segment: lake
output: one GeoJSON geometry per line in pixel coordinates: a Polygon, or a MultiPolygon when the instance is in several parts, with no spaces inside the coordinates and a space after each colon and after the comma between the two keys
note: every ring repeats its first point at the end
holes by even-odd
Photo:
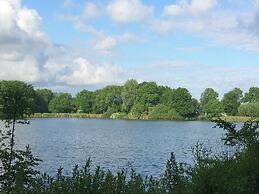
{"type": "Polygon", "coordinates": [[[91,157],[92,163],[95,166],[99,165],[105,169],[109,169],[115,172],[121,168],[132,167],[142,174],[158,176],[164,171],[166,161],[170,156],[170,152],[175,152],[178,161],[193,163],[193,158],[191,154],[193,148],[198,141],[203,142],[210,147],[216,150],[220,150],[222,146],[220,139],[223,135],[223,129],[213,128],[215,123],[199,121],[143,121],[121,120],[89,119],[67,118],[32,119],[30,125],[21,125],[17,126],[16,135],[16,146],[23,147],[28,144],[30,145],[34,154],[43,160],[39,166],[40,170],[53,175],[59,166],[63,166],[65,174],[71,173],[72,168],[76,164],[83,165],[87,158],[91,157]]]}

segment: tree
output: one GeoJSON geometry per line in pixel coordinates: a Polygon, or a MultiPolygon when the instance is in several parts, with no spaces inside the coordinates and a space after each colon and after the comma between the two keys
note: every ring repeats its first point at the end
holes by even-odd
{"type": "Polygon", "coordinates": [[[192,97],[188,90],[185,88],[178,88],[174,90],[173,91],[171,98],[171,107],[176,110],[177,113],[182,116],[186,118],[189,117],[191,117],[195,115],[195,110],[193,106],[193,102],[192,97]]]}
{"type": "Polygon", "coordinates": [[[193,98],[192,99],[192,105],[194,109],[194,116],[196,116],[202,113],[202,110],[200,105],[197,99],[193,98]]]}
{"type": "Polygon", "coordinates": [[[254,117],[259,117],[259,102],[251,102],[253,103],[249,103],[241,104],[238,110],[239,114],[239,115],[243,116],[254,117]]]}
{"type": "Polygon", "coordinates": [[[242,102],[247,103],[254,102],[258,102],[259,100],[259,88],[257,87],[251,87],[247,93],[245,93],[244,98],[243,96],[242,102]]]}
{"type": "Polygon", "coordinates": [[[96,113],[100,113],[100,114],[104,113],[110,109],[109,113],[118,112],[121,110],[122,100],[121,95],[122,87],[120,86],[108,86],[104,88],[95,92],[96,96],[95,98],[94,111],[96,113]]]}
{"type": "Polygon", "coordinates": [[[242,90],[241,90],[238,88],[234,88],[233,90],[229,92],[224,94],[222,101],[223,109],[224,107],[224,112],[228,115],[230,115],[234,116],[238,114],[238,109],[241,103],[240,102],[242,95],[242,90]]]}
{"type": "Polygon", "coordinates": [[[221,116],[221,115],[223,112],[223,107],[221,102],[217,99],[212,99],[204,106],[204,110],[207,116],[212,117],[214,117],[221,116]]]}
{"type": "Polygon", "coordinates": [[[173,95],[173,91],[174,92],[172,88],[165,86],[159,86],[160,91],[161,95],[160,100],[159,98],[159,103],[163,104],[164,105],[169,106],[173,105],[170,103],[172,102],[171,100],[173,95]]]}
{"type": "Polygon", "coordinates": [[[20,81],[0,81],[0,117],[2,121],[4,121],[6,130],[0,130],[0,136],[1,134],[0,143],[0,186],[5,193],[14,193],[14,188],[18,186],[20,191],[22,192],[22,186],[28,183],[32,177],[36,175],[38,172],[33,169],[39,160],[39,159],[33,157],[30,150],[29,146],[26,147],[26,151],[18,150],[14,150],[15,139],[14,141],[15,133],[15,128],[16,124],[28,124],[26,118],[33,113],[35,92],[32,86],[20,81]]]}
{"type": "Polygon", "coordinates": [[[201,106],[204,112],[204,109],[207,104],[210,100],[214,100],[218,99],[218,95],[219,96],[217,92],[214,89],[210,88],[206,88],[204,92],[201,94],[200,101],[201,106]]]}
{"type": "Polygon", "coordinates": [[[145,107],[145,109],[146,111],[148,107],[151,107],[157,105],[159,102],[160,95],[160,91],[156,83],[154,82],[144,82],[140,84],[138,90],[137,89],[137,94],[136,101],[141,104],[145,107]]]}
{"type": "Polygon", "coordinates": [[[138,86],[138,82],[136,80],[132,79],[128,80],[127,80],[123,87],[121,95],[123,103],[122,105],[122,109],[126,112],[128,113],[131,109],[136,99],[137,92],[138,86]]]}
{"type": "Polygon", "coordinates": [[[134,104],[130,112],[130,113],[129,117],[131,118],[138,119],[141,117],[142,113],[144,113],[146,111],[146,107],[144,106],[145,105],[139,102],[137,102],[135,103],[134,104]]]}
{"type": "Polygon", "coordinates": [[[71,94],[67,93],[59,93],[51,100],[49,104],[49,108],[50,112],[55,113],[70,113],[74,111],[75,110],[75,106],[71,94]]]}
{"type": "Polygon", "coordinates": [[[75,104],[78,112],[89,113],[93,112],[92,111],[93,106],[95,98],[94,93],[90,91],[87,90],[84,90],[80,91],[80,92],[76,94],[75,100],[75,104]]]}
{"type": "Polygon", "coordinates": [[[35,112],[40,113],[44,113],[49,112],[48,108],[49,102],[53,99],[54,95],[54,94],[51,90],[47,89],[38,89],[37,91],[36,89],[35,105],[36,105],[34,111],[35,112]]]}

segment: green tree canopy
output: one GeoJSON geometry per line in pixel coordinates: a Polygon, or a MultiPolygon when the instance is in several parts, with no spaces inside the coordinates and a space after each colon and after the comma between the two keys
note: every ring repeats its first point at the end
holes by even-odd
{"type": "Polygon", "coordinates": [[[165,86],[160,86],[160,88],[159,86],[161,95],[160,99],[160,103],[167,106],[172,106],[172,100],[173,92],[174,92],[172,88],[165,86]]]}
{"type": "Polygon", "coordinates": [[[185,88],[176,88],[178,89],[174,89],[172,94],[171,97],[171,108],[176,110],[176,111],[180,116],[185,117],[191,117],[195,115],[195,110],[193,106],[193,102],[192,97],[188,90],[185,88]]]}
{"type": "Polygon", "coordinates": [[[192,99],[192,105],[194,109],[194,116],[196,116],[202,113],[202,109],[197,99],[193,98],[192,99]]]}
{"type": "Polygon", "coordinates": [[[211,88],[206,88],[204,92],[201,94],[200,101],[201,107],[204,112],[205,107],[210,100],[214,100],[218,99],[219,94],[213,89],[211,88]]]}
{"type": "Polygon", "coordinates": [[[136,80],[132,79],[128,80],[127,80],[123,87],[121,95],[123,103],[122,106],[123,111],[127,112],[128,113],[132,107],[136,99],[137,92],[138,86],[138,82],[136,80]]]}
{"type": "Polygon", "coordinates": [[[242,100],[242,101],[246,103],[246,102],[250,103],[251,102],[258,102],[259,100],[259,88],[257,87],[251,87],[247,93],[246,92],[242,100]]]}
{"type": "Polygon", "coordinates": [[[240,102],[242,95],[242,90],[241,90],[238,88],[234,88],[233,90],[229,92],[224,94],[222,101],[222,106],[223,104],[224,111],[227,115],[231,115],[233,116],[238,114],[238,109],[241,103],[240,102]]]}
{"type": "Polygon", "coordinates": [[[223,106],[221,102],[217,99],[212,99],[204,106],[204,110],[205,114],[209,116],[210,117],[212,117],[221,116],[221,115],[223,112],[223,106]]]}
{"type": "Polygon", "coordinates": [[[49,102],[51,101],[54,96],[54,94],[51,90],[47,89],[37,89],[36,92],[35,103],[36,107],[35,105],[35,110],[33,111],[40,113],[44,113],[49,112],[48,107],[49,102]]]}
{"type": "Polygon", "coordinates": [[[160,95],[160,91],[156,83],[154,82],[144,82],[140,84],[139,83],[139,87],[137,91],[137,96],[136,101],[139,103],[143,104],[146,110],[147,110],[148,107],[151,107],[157,105],[159,102],[160,95]]]}
{"type": "Polygon", "coordinates": [[[89,113],[93,112],[92,111],[93,106],[95,98],[94,93],[94,92],[86,90],[83,90],[79,92],[76,95],[75,100],[75,104],[78,112],[89,113]]]}
{"type": "Polygon", "coordinates": [[[67,93],[59,93],[50,101],[49,106],[49,111],[53,113],[70,113],[74,111],[75,109],[74,103],[71,94],[67,93]]]}
{"type": "Polygon", "coordinates": [[[239,115],[244,116],[255,117],[259,117],[259,102],[251,102],[253,103],[249,103],[241,104],[238,110],[239,114],[239,115]]]}
{"type": "Polygon", "coordinates": [[[19,81],[1,81],[0,84],[0,118],[3,120],[8,120],[19,119],[23,119],[30,115],[33,111],[35,100],[34,101],[35,96],[35,92],[32,86],[23,82],[19,81]]]}
{"type": "Polygon", "coordinates": [[[104,88],[95,92],[96,98],[95,96],[95,100],[94,109],[95,113],[105,113],[110,107],[110,110],[114,110],[113,111],[109,113],[115,112],[119,112],[121,110],[122,100],[121,95],[122,87],[120,86],[108,86],[104,88]]]}

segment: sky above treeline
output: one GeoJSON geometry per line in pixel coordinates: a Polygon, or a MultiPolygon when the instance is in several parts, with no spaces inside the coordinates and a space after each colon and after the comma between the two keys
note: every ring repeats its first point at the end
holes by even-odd
{"type": "Polygon", "coordinates": [[[203,90],[208,87],[212,87],[222,95],[237,86],[245,91],[251,86],[259,86],[259,0],[104,0],[0,0],[0,79],[15,80],[21,80],[32,84],[36,87],[45,87],[57,91],[76,93],[82,89],[92,90],[112,84],[121,85],[128,79],[133,78],[140,82],[145,81],[154,81],[161,85],[166,85],[172,87],[186,87],[195,97],[199,97],[203,90]]]}

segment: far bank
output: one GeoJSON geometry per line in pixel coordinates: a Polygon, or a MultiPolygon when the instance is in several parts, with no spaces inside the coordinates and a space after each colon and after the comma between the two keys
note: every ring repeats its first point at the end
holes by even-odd
{"type": "MultiPolygon", "coordinates": [[[[35,113],[30,117],[33,118],[88,118],[107,119],[116,119],[135,120],[170,120],[175,121],[173,120],[184,121],[197,120],[201,121],[202,120],[207,121],[211,120],[209,118],[203,115],[193,118],[178,118],[180,117],[172,118],[150,118],[147,116],[139,118],[136,118],[132,117],[122,114],[116,113],[107,118],[106,115],[102,114],[97,114],[77,113],[35,113]]],[[[256,118],[240,116],[222,116],[221,119],[222,119],[229,122],[245,122],[249,120],[259,120],[258,116],[257,118],[256,118]]]]}

